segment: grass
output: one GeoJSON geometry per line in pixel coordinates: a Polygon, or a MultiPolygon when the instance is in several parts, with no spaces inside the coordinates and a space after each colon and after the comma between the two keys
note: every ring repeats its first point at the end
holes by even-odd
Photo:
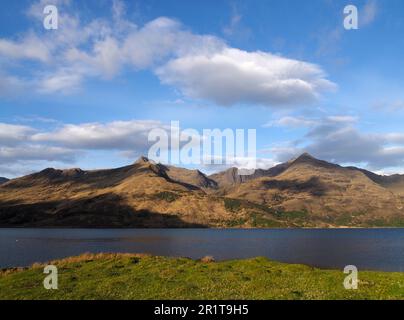
{"type": "Polygon", "coordinates": [[[375,219],[366,221],[365,225],[371,227],[392,227],[403,228],[404,226],[404,219],[401,217],[393,217],[386,221],[382,219],[375,219]]]}
{"type": "Polygon", "coordinates": [[[224,201],[225,209],[231,212],[236,212],[240,211],[243,206],[243,202],[241,200],[229,198],[225,198],[223,199],[224,201]]]}
{"type": "Polygon", "coordinates": [[[173,258],[127,254],[87,254],[53,262],[58,267],[59,277],[59,290],[45,290],[42,285],[44,277],[42,265],[37,264],[27,269],[5,270],[0,273],[0,299],[220,299],[404,299],[404,273],[371,272],[359,271],[359,290],[347,290],[343,288],[344,273],[337,270],[322,270],[301,265],[296,265],[274,262],[264,258],[218,262],[209,261],[205,262],[182,258],[173,258]]]}
{"type": "Polygon", "coordinates": [[[284,228],[292,226],[295,227],[311,226],[308,212],[306,210],[296,211],[284,211],[270,207],[264,204],[260,204],[248,201],[249,200],[242,200],[231,198],[223,198],[225,209],[230,212],[235,213],[239,212],[243,210],[248,213],[246,218],[244,218],[231,220],[226,222],[226,227],[244,227],[247,223],[248,227],[259,228],[284,228]]]}
{"type": "Polygon", "coordinates": [[[269,218],[261,213],[257,212],[253,212],[249,215],[251,215],[252,221],[252,227],[257,228],[280,228],[285,227],[285,224],[274,220],[269,218]]]}
{"type": "Polygon", "coordinates": [[[154,195],[155,198],[159,200],[163,200],[167,202],[173,202],[179,199],[180,197],[181,196],[177,194],[172,192],[164,191],[162,192],[160,192],[154,195]]]}

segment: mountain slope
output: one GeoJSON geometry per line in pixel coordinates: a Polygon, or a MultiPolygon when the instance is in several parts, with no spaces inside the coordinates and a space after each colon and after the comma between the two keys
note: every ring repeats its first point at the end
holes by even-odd
{"type": "Polygon", "coordinates": [[[283,163],[268,169],[267,170],[263,169],[257,169],[253,174],[249,175],[238,175],[238,169],[233,167],[225,171],[214,174],[208,177],[216,182],[219,187],[226,189],[234,185],[242,183],[259,178],[264,177],[272,177],[277,175],[286,170],[289,164],[287,163],[283,163]]]}
{"type": "Polygon", "coordinates": [[[206,193],[202,188],[208,188],[216,185],[205,176],[190,170],[182,169],[175,169],[151,162],[146,158],[142,158],[132,165],[120,168],[107,170],[84,171],[79,169],[59,170],[49,168],[37,173],[9,181],[0,187],[0,225],[6,226],[10,225],[49,226],[105,226],[162,227],[166,226],[175,227],[208,226],[214,220],[232,220],[234,214],[225,210],[223,201],[210,201],[206,193]]]}
{"type": "Polygon", "coordinates": [[[396,174],[388,176],[376,174],[367,170],[362,169],[354,167],[350,167],[351,169],[360,171],[366,175],[371,180],[387,189],[391,190],[392,192],[397,193],[404,196],[404,175],[396,174]]]}
{"type": "Polygon", "coordinates": [[[373,181],[360,170],[343,167],[313,158],[309,154],[305,154],[289,162],[286,170],[273,177],[264,177],[252,180],[234,187],[228,190],[227,196],[236,199],[245,199],[268,206],[280,211],[299,212],[309,220],[314,219],[327,223],[343,225],[353,223],[367,223],[371,224],[380,220],[383,221],[400,219],[404,222],[403,198],[373,181]]]}
{"type": "Polygon", "coordinates": [[[0,177],[0,185],[5,183],[9,181],[10,180],[4,177],[0,177]]]}
{"type": "Polygon", "coordinates": [[[257,169],[253,174],[249,175],[238,175],[238,169],[233,167],[225,171],[214,174],[209,177],[218,183],[218,185],[223,188],[228,188],[232,186],[260,178],[265,177],[274,177],[280,174],[289,168],[289,166],[298,161],[305,161],[304,158],[315,160],[318,162],[318,165],[326,166],[328,163],[324,161],[318,160],[312,157],[307,153],[303,153],[300,157],[296,158],[284,163],[281,163],[275,166],[268,169],[257,169]]]}
{"type": "Polygon", "coordinates": [[[303,155],[267,170],[258,170],[252,176],[238,176],[236,170],[232,169],[208,177],[199,171],[157,164],[143,157],[131,165],[115,169],[86,171],[79,169],[60,170],[49,168],[37,173],[8,181],[0,186],[0,226],[41,226],[88,227],[321,227],[344,226],[404,226],[404,196],[400,193],[401,177],[383,177],[358,168],[346,168],[314,158],[307,154],[303,155]]]}

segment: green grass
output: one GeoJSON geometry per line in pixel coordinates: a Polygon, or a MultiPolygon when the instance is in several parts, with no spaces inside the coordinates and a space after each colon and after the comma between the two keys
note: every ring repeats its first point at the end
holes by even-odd
{"type": "Polygon", "coordinates": [[[401,217],[393,217],[388,220],[378,219],[369,220],[365,222],[365,226],[372,227],[394,227],[403,228],[404,226],[404,219],[401,217]]]}
{"type": "Polygon", "coordinates": [[[346,290],[343,286],[343,280],[346,275],[341,271],[333,270],[322,270],[301,265],[285,264],[271,261],[265,258],[207,263],[184,258],[170,258],[164,257],[109,254],[95,255],[89,254],[54,262],[59,268],[59,290],[45,290],[41,284],[45,276],[41,265],[35,265],[31,268],[22,270],[11,270],[0,272],[0,299],[404,299],[404,273],[370,272],[359,272],[359,290],[346,290]]]}
{"type": "Polygon", "coordinates": [[[285,227],[285,224],[281,222],[276,221],[272,219],[271,219],[259,212],[251,212],[250,215],[252,219],[252,227],[257,228],[280,228],[285,227]]]}
{"type": "Polygon", "coordinates": [[[231,212],[238,212],[243,207],[243,203],[241,200],[228,198],[224,198],[224,203],[226,210],[230,211],[231,212]]]}
{"type": "Polygon", "coordinates": [[[179,199],[181,196],[175,193],[170,192],[166,191],[162,191],[164,192],[160,192],[154,195],[154,198],[159,200],[163,200],[167,202],[173,202],[179,199]]]}
{"type": "Polygon", "coordinates": [[[290,226],[298,227],[299,226],[306,226],[308,222],[308,212],[304,210],[300,211],[281,211],[268,206],[264,204],[260,204],[245,200],[229,198],[223,198],[224,204],[227,211],[235,213],[239,212],[244,209],[247,213],[248,217],[247,219],[237,219],[226,224],[227,227],[242,227],[245,223],[250,222],[250,225],[255,228],[284,228],[290,226]]]}

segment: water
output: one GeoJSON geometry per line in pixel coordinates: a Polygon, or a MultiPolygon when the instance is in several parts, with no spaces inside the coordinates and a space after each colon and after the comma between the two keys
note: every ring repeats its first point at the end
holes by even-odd
{"type": "Polygon", "coordinates": [[[323,268],[334,268],[341,269],[347,265],[355,265],[361,270],[404,271],[404,229],[293,229],[249,230],[185,229],[0,229],[0,268],[30,265],[35,262],[42,262],[88,252],[115,252],[148,253],[157,255],[199,258],[209,255],[214,256],[216,260],[224,260],[264,256],[274,260],[291,263],[300,263],[323,268]]]}

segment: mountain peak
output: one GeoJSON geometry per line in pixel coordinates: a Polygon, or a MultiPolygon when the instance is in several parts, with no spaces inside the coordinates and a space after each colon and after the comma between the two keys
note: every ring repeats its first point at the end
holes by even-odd
{"type": "Polygon", "coordinates": [[[322,160],[320,160],[314,157],[310,154],[306,152],[295,158],[293,159],[288,162],[289,167],[290,166],[301,165],[308,165],[316,167],[321,167],[330,169],[331,168],[340,168],[340,166],[336,164],[322,160]]]}
{"type": "Polygon", "coordinates": [[[134,162],[136,163],[134,164],[141,164],[150,163],[149,157],[148,159],[146,156],[142,156],[134,162]]]}
{"type": "Polygon", "coordinates": [[[307,152],[305,152],[295,158],[290,161],[293,162],[299,160],[317,160],[317,159],[307,152]]]}

